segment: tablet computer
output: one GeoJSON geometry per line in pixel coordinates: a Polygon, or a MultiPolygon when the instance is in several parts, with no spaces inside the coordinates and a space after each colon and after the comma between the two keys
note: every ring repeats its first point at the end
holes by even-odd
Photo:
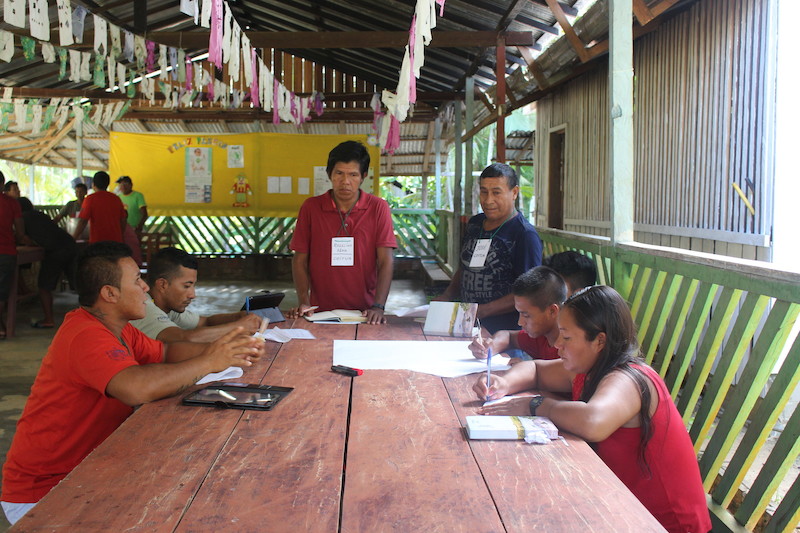
{"type": "Polygon", "coordinates": [[[222,408],[270,411],[287,395],[291,392],[294,388],[265,385],[226,382],[224,383],[210,384],[185,396],[182,400],[183,405],[198,405],[222,408]]]}

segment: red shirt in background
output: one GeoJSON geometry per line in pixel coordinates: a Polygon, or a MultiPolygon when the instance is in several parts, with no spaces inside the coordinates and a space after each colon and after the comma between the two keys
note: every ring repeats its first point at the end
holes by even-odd
{"type": "Polygon", "coordinates": [[[78,216],[88,221],[90,230],[89,242],[93,243],[107,240],[119,242],[123,242],[121,219],[127,219],[127,213],[121,200],[114,194],[107,191],[98,190],[85,198],[78,216]]]}

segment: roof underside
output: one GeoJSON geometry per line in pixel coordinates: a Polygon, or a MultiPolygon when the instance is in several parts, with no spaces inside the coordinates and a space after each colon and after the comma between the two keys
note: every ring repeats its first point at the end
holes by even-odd
{"type": "MultiPolygon", "coordinates": [[[[288,124],[272,125],[272,114],[248,107],[233,110],[207,104],[200,108],[164,109],[163,98],[152,106],[137,93],[127,114],[110,128],[117,131],[185,133],[235,133],[265,131],[314,133],[373,134],[370,101],[375,92],[395,90],[416,0],[284,0],[227,0],[232,13],[267,65],[287,88],[301,95],[320,90],[326,97],[325,113],[298,127],[288,124]]],[[[534,101],[580,72],[606,52],[607,16],[606,0],[447,0],[442,17],[437,17],[432,43],[425,50],[425,63],[417,83],[419,99],[407,121],[401,125],[401,145],[392,157],[382,157],[382,175],[408,175],[433,174],[435,118],[442,117],[442,154],[453,137],[452,101],[464,99],[465,79],[473,77],[476,89],[475,121],[465,130],[469,131],[496,120],[496,39],[502,33],[506,40],[505,69],[508,86],[506,111],[534,101]],[[574,30],[588,52],[582,52],[572,39],[563,38],[565,26],[574,30]]],[[[208,51],[208,30],[180,11],[175,0],[72,0],[73,9],[78,5],[120,27],[158,43],[182,47],[191,58],[208,51]]],[[[41,104],[54,97],[89,97],[93,103],[119,102],[123,95],[107,93],[90,83],[58,79],[59,63],[45,63],[39,50],[31,61],[23,59],[19,38],[30,31],[0,22],[0,28],[17,34],[15,55],[10,63],[0,63],[0,85],[16,88],[13,97],[38,98],[41,104]]],[[[0,136],[0,158],[46,165],[76,167],[77,142],[72,125],[32,134],[30,124],[21,127],[12,120],[7,133],[0,136]]],[[[85,122],[83,134],[84,169],[107,168],[109,129],[85,122]]],[[[635,0],[638,28],[643,31],[658,21],[660,14],[689,4],[695,0],[635,0]]],[[[530,162],[533,152],[531,132],[511,132],[507,140],[509,161],[530,162]]],[[[86,51],[92,50],[93,17],[87,15],[84,44],[69,47],[86,51]]],[[[58,19],[55,2],[50,1],[51,43],[58,45],[58,19]]]]}

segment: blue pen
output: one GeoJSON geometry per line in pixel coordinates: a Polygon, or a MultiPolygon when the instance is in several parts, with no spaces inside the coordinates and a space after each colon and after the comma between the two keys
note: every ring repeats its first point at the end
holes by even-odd
{"type": "Polygon", "coordinates": [[[250,298],[248,297],[246,297],[246,306],[245,304],[246,309],[246,313],[248,313],[249,315],[250,309],[250,298]]]}
{"type": "Polygon", "coordinates": [[[487,397],[491,384],[490,382],[491,378],[491,368],[492,352],[491,348],[488,348],[487,359],[487,397]]]}

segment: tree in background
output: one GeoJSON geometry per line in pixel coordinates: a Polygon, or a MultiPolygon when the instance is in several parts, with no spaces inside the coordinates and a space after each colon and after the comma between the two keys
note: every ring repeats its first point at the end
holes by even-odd
{"type": "Polygon", "coordinates": [[[62,205],[75,197],[71,185],[71,180],[77,176],[75,169],[40,166],[34,166],[33,182],[31,185],[30,173],[31,165],[7,160],[0,160],[0,169],[8,180],[18,181],[22,195],[28,197],[35,205],[62,205]]]}

